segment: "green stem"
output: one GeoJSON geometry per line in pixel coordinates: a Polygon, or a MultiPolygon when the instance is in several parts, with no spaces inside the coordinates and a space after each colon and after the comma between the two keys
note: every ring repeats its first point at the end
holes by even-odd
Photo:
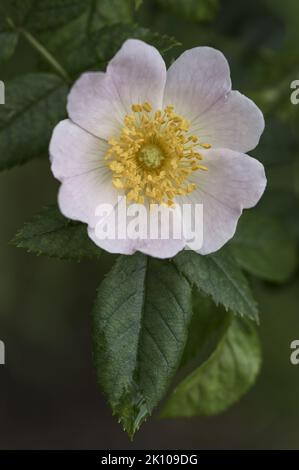
{"type": "Polygon", "coordinates": [[[54,70],[65,80],[69,83],[72,82],[67,72],[55,58],[31,33],[26,30],[22,28],[16,28],[13,22],[10,18],[7,18],[7,22],[11,28],[23,35],[24,37],[33,48],[43,57],[45,61],[49,63],[54,70]]]}

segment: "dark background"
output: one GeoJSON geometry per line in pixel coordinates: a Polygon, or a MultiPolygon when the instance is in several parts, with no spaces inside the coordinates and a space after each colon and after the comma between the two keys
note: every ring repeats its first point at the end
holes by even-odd
{"type": "MultiPolygon", "coordinates": [[[[37,159],[26,165],[0,174],[0,338],[6,345],[6,366],[0,366],[0,449],[71,448],[125,449],[144,448],[148,449],[285,448],[299,448],[299,368],[290,364],[290,341],[299,338],[299,282],[298,269],[284,285],[253,281],[255,295],[260,305],[261,317],[260,333],[264,357],[262,370],[255,386],[242,400],[228,411],[216,417],[170,420],[159,420],[158,414],[145,424],[131,443],[114,418],[97,385],[91,359],[91,324],[90,313],[96,289],[112,261],[108,254],[95,262],[70,263],[36,256],[8,245],[15,232],[43,206],[56,201],[57,184],[51,175],[47,159],[37,159]]],[[[156,31],[173,35],[182,42],[182,47],[171,53],[176,56],[183,50],[197,45],[211,45],[220,48],[231,62],[233,86],[256,100],[265,113],[267,129],[260,145],[254,154],[265,163],[269,180],[267,193],[257,210],[276,215],[284,226],[298,238],[299,201],[297,180],[299,155],[298,134],[299,108],[290,104],[289,82],[299,78],[299,9],[297,0],[274,1],[260,0],[243,1],[225,0],[219,2],[219,7],[197,19],[182,14],[180,7],[171,9],[164,2],[147,0],[138,13],[140,23],[156,31]]],[[[37,56],[26,43],[20,42],[15,58],[0,69],[0,79],[5,80],[39,67],[37,56]]]]}

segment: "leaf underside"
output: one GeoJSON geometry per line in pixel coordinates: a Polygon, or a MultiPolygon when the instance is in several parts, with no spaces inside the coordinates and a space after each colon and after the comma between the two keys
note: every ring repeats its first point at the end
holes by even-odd
{"type": "Polygon", "coordinates": [[[261,354],[259,341],[255,327],[250,321],[232,316],[230,322],[226,322],[226,329],[216,349],[206,361],[187,376],[176,388],[162,411],[162,417],[186,417],[217,414],[225,410],[243,396],[253,384],[259,371],[261,363],[261,354]]]}

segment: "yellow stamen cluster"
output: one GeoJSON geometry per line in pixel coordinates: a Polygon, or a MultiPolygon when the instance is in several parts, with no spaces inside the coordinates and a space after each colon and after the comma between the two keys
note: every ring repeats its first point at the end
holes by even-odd
{"type": "Polygon", "coordinates": [[[198,147],[209,148],[208,144],[200,143],[198,138],[189,134],[189,124],[187,120],[175,113],[173,106],[167,106],[163,111],[159,110],[154,112],[150,103],[132,105],[132,113],[125,116],[123,128],[119,136],[109,140],[110,148],[106,155],[109,167],[113,174],[113,184],[116,188],[125,190],[128,200],[143,204],[146,199],[151,203],[173,205],[176,196],[184,196],[192,192],[197,186],[193,183],[188,182],[188,178],[195,170],[208,170],[198,162],[202,160],[202,156],[198,151],[198,147]]]}

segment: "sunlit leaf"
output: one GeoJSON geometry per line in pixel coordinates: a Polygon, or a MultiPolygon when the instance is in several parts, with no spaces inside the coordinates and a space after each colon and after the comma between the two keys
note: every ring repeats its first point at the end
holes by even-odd
{"type": "Polygon", "coordinates": [[[164,408],[162,413],[162,417],[187,417],[203,415],[213,415],[222,412],[242,397],[254,383],[260,368],[261,360],[260,346],[255,326],[248,321],[233,316],[216,349],[206,362],[192,372],[177,386],[164,408]]]}

